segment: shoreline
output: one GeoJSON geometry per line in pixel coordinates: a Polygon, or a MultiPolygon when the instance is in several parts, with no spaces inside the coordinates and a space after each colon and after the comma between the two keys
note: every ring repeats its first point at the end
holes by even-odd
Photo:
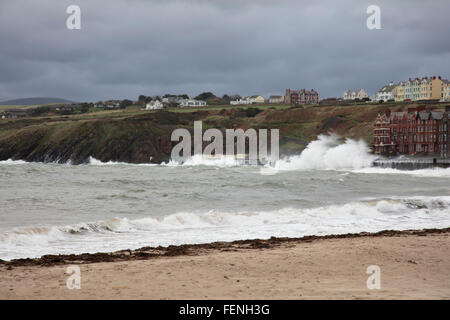
{"type": "Polygon", "coordinates": [[[417,229],[399,230],[384,230],[372,233],[368,232],[324,235],[318,236],[314,235],[295,238],[289,237],[272,237],[268,239],[257,239],[237,240],[229,242],[216,242],[197,244],[189,244],[152,247],[147,246],[132,250],[127,249],[110,252],[105,252],[74,254],[48,255],[44,255],[38,258],[23,258],[6,261],[0,259],[0,269],[3,265],[7,270],[13,267],[34,266],[49,266],[73,264],[86,264],[104,262],[114,262],[144,260],[167,257],[186,256],[193,256],[205,254],[216,251],[233,251],[259,249],[272,249],[280,246],[284,244],[298,244],[331,239],[347,239],[366,238],[389,237],[414,235],[415,236],[425,236],[435,234],[445,234],[450,233],[450,227],[446,228],[417,229]]]}
{"type": "Polygon", "coordinates": [[[266,240],[247,240],[222,243],[176,246],[164,248],[145,248],[131,251],[121,251],[113,254],[71,255],[25,260],[16,260],[0,266],[0,299],[137,299],[218,300],[342,299],[450,299],[450,228],[436,229],[393,231],[327,236],[314,236],[299,238],[273,238],[266,240]],[[379,268],[381,282],[379,288],[370,288],[367,284],[373,273],[374,266],[379,268]],[[80,283],[78,290],[68,287],[74,268],[78,268],[80,283]]]}

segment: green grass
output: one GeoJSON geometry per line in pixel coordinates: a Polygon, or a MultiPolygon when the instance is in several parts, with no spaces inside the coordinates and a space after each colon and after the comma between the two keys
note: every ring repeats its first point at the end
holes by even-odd
{"type": "Polygon", "coordinates": [[[61,103],[48,103],[50,104],[40,105],[0,105],[0,111],[2,111],[6,109],[33,109],[38,107],[45,106],[61,105],[61,103]]]}
{"type": "Polygon", "coordinates": [[[189,112],[193,112],[207,110],[205,111],[212,110],[219,110],[226,109],[224,110],[233,109],[240,109],[257,108],[263,110],[271,109],[278,110],[287,109],[291,107],[290,105],[263,105],[255,104],[253,105],[241,105],[236,106],[232,105],[219,105],[215,106],[197,107],[175,108],[169,108],[166,110],[173,112],[178,112],[182,113],[189,112]]]}
{"type": "Polygon", "coordinates": [[[2,111],[6,109],[28,109],[36,107],[37,106],[30,106],[14,105],[0,105],[0,111],[2,111]]]}

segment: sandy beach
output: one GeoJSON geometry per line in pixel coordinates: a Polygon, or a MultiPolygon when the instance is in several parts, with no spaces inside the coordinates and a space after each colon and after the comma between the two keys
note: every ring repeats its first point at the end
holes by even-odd
{"type": "MultiPolygon", "coordinates": [[[[7,299],[446,299],[450,298],[450,233],[447,229],[433,232],[395,232],[373,236],[315,237],[296,239],[278,239],[229,243],[225,244],[196,246],[166,251],[172,253],[154,257],[133,253],[132,258],[125,260],[116,257],[125,256],[122,252],[109,262],[89,262],[96,259],[94,255],[78,264],[81,271],[81,289],[68,290],[66,268],[76,264],[67,260],[51,263],[47,260],[14,261],[0,265],[0,299],[7,299]],[[379,265],[381,272],[381,288],[369,290],[366,283],[369,276],[366,271],[369,265],[379,265]]],[[[144,248],[148,251],[156,249],[144,248]]]]}

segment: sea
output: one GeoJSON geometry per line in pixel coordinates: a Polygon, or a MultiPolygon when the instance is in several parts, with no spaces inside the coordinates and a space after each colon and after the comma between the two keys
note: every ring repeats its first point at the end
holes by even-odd
{"type": "Polygon", "coordinates": [[[34,258],[49,254],[72,254],[106,252],[150,246],[162,246],[248,239],[266,239],[272,237],[295,237],[395,230],[450,227],[450,169],[428,169],[404,171],[371,166],[376,156],[369,153],[368,147],[364,142],[330,135],[321,135],[298,155],[287,157],[263,166],[241,164],[230,158],[208,159],[196,156],[183,163],[171,162],[159,164],[133,164],[113,162],[103,163],[91,157],[88,164],[79,165],[50,163],[36,163],[10,160],[0,161],[0,259],[34,258]]]}

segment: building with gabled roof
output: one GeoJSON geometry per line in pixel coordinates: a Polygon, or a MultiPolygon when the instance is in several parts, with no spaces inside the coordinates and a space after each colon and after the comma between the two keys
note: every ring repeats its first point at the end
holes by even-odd
{"type": "Polygon", "coordinates": [[[286,104],[297,105],[303,105],[318,104],[319,102],[319,96],[317,92],[313,89],[309,90],[304,89],[296,90],[286,89],[285,100],[286,104]]]}
{"type": "Polygon", "coordinates": [[[405,111],[390,112],[388,108],[383,115],[379,113],[374,123],[372,147],[375,154],[392,155],[404,154],[411,155],[425,155],[445,158],[450,157],[450,106],[447,106],[445,110],[431,107],[420,106],[416,108],[409,108],[405,111]]]}

